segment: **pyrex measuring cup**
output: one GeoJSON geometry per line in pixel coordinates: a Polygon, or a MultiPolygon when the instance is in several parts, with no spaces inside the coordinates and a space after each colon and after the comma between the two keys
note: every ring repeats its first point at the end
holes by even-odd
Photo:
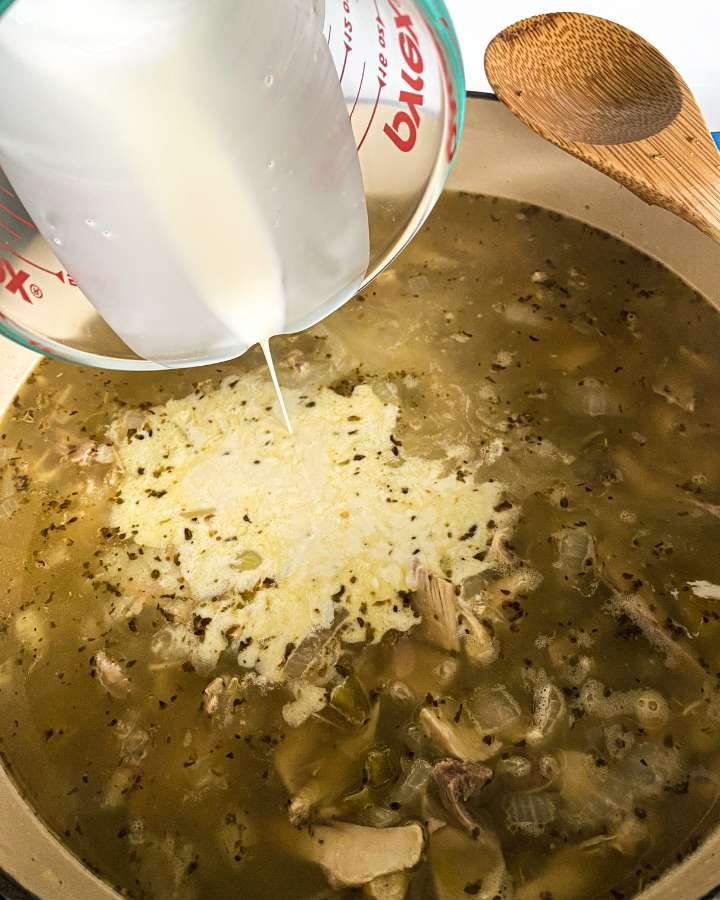
{"type": "MultiPolygon", "coordinates": [[[[408,242],[427,217],[442,188],[451,167],[462,128],[464,108],[464,80],[457,42],[445,6],[438,0],[327,0],[315,3],[311,4],[320,23],[350,119],[367,207],[370,236],[370,254],[366,273],[348,291],[329,298],[312,296],[288,310],[279,332],[295,332],[323,318],[381,271],[408,242]]],[[[241,355],[249,345],[243,338],[206,346],[201,354],[151,361],[134,352],[98,312],[63,263],[63,250],[44,222],[35,223],[0,168],[0,332],[15,341],[47,355],[94,366],[132,370],[205,364],[241,355]]],[[[145,292],[141,271],[122,271],[114,276],[126,279],[125,291],[145,292]]],[[[225,57],[227,79],[232,79],[234,70],[232,48],[224,47],[225,57]]],[[[0,0],[0,28],[4,8],[14,4],[0,0]]],[[[103,227],[90,218],[87,227],[103,227]]]]}

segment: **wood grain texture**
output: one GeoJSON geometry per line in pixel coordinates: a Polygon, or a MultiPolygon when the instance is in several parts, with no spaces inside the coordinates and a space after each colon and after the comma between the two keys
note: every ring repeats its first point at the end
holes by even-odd
{"type": "Polygon", "coordinates": [[[519,21],[496,36],[485,53],[485,72],[497,95],[521,120],[546,139],[609,176],[651,204],[666,208],[720,242],[720,157],[696,101],[682,77],[654,47],[634,32],[608,20],[579,13],[552,13],[519,21]]]}

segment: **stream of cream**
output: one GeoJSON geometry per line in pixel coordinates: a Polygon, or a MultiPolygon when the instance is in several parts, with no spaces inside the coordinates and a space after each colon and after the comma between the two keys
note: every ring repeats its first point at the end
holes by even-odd
{"type": "Polygon", "coordinates": [[[287,409],[284,397],[278,381],[277,375],[269,344],[269,339],[263,339],[260,343],[270,374],[277,397],[283,419],[289,433],[293,435],[293,427],[287,409]]]}

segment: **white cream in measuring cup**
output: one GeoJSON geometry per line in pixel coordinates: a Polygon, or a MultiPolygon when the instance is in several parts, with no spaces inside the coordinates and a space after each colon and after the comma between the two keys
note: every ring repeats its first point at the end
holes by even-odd
{"type": "Polygon", "coordinates": [[[247,0],[145,0],[131,5],[121,0],[12,0],[3,14],[0,0],[0,82],[15,89],[0,93],[0,186],[7,209],[26,223],[16,234],[0,234],[0,265],[23,266],[38,291],[27,299],[0,290],[0,331],[48,353],[86,363],[122,368],[183,367],[233,358],[260,341],[269,359],[269,337],[305,328],[337,308],[386,265],[419,228],[440,193],[455,152],[462,121],[464,93],[461,65],[444,5],[438,0],[280,0],[267,5],[247,0]],[[89,353],[96,332],[93,307],[124,343],[112,356],[89,353]]]}
{"type": "Polygon", "coordinates": [[[160,363],[213,359],[239,344],[247,347],[285,329],[296,296],[316,296],[330,300],[357,287],[368,266],[369,244],[363,187],[353,137],[327,44],[309,3],[279,0],[271,4],[218,0],[200,3],[154,0],[132,5],[118,0],[66,0],[18,0],[2,18],[0,33],[0,80],[7,85],[14,73],[12,97],[3,101],[0,152],[3,167],[34,220],[103,317],[138,355],[160,363]],[[306,97],[315,99],[308,115],[306,97]],[[309,257],[323,264],[305,265],[309,257]]]}

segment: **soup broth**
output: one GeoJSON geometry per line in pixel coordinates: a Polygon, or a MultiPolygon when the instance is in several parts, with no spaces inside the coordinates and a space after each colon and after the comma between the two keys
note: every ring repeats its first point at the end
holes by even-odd
{"type": "Polygon", "coordinates": [[[321,898],[361,896],[383,900],[631,897],[695,847],[716,824],[720,785],[720,556],[717,552],[720,511],[720,327],[715,310],[664,267],[608,235],[556,214],[509,201],[450,192],[400,260],[366,292],[308,333],[275,339],[273,349],[296,433],[285,433],[259,350],[224,366],[144,376],[86,370],[44,361],[23,385],[0,426],[0,581],[2,594],[0,747],[6,767],[34,809],[72,851],[125,895],[135,898],[321,898]]]}

